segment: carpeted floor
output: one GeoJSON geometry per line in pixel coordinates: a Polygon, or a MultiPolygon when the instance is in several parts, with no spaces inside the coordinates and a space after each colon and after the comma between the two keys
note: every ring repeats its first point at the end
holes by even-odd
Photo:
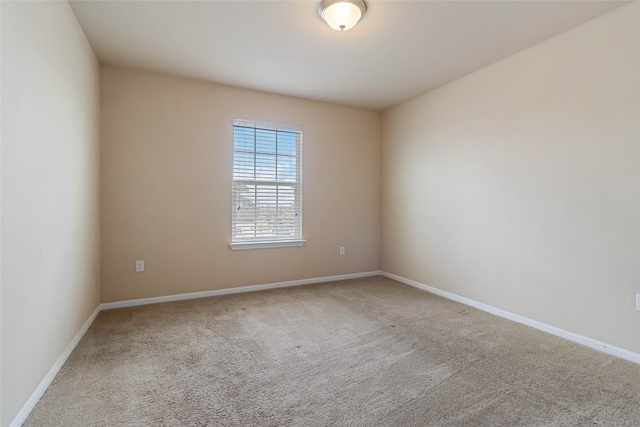
{"type": "Polygon", "coordinates": [[[101,313],[26,421],[25,426],[472,426],[585,426],[589,425],[640,426],[640,366],[592,350],[381,277],[370,278],[107,311],[101,313]]]}

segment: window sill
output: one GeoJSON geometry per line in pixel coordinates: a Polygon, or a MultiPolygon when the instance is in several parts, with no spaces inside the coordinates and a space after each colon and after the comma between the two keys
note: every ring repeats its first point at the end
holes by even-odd
{"type": "Polygon", "coordinates": [[[228,244],[231,250],[243,250],[256,249],[273,248],[292,247],[296,247],[303,246],[306,240],[289,240],[287,241],[275,241],[253,242],[232,243],[228,244]]]}

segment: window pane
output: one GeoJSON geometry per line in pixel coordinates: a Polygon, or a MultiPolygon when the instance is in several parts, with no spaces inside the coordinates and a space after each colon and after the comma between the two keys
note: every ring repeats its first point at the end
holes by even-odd
{"type": "Polygon", "coordinates": [[[234,208],[233,217],[233,229],[232,234],[234,240],[241,239],[251,238],[255,237],[255,211],[256,189],[255,185],[249,185],[234,183],[233,186],[234,208]]]}
{"type": "Polygon", "coordinates": [[[278,154],[285,155],[296,156],[296,150],[297,134],[290,132],[279,132],[278,137],[278,154]]]}
{"type": "Polygon", "coordinates": [[[233,177],[235,179],[251,180],[255,179],[254,154],[252,153],[240,152],[236,151],[234,154],[234,163],[233,168],[234,172],[233,177]]]}
{"type": "Polygon", "coordinates": [[[256,180],[260,180],[265,181],[265,180],[272,181],[276,181],[276,156],[272,155],[256,154],[256,180]]]}
{"type": "Polygon", "coordinates": [[[256,129],[256,152],[261,153],[265,153],[276,154],[276,132],[270,130],[256,129]]]}
{"type": "Polygon", "coordinates": [[[297,160],[295,157],[291,157],[279,156],[277,161],[278,181],[289,182],[295,182],[297,175],[297,160]]]}
{"type": "Polygon", "coordinates": [[[237,150],[254,151],[254,129],[247,128],[241,127],[234,127],[234,149],[237,150]]]}

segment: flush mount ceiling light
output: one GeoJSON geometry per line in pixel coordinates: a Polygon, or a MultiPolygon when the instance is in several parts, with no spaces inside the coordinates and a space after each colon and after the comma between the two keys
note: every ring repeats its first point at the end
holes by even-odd
{"type": "Polygon", "coordinates": [[[363,0],[323,0],[318,7],[318,12],[321,18],[333,29],[339,31],[345,31],[350,29],[355,26],[364,14],[366,10],[366,5],[363,0]]]}

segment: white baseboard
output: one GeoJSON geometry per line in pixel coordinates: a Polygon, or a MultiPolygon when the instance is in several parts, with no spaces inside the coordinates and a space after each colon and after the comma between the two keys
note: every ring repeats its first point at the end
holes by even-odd
{"type": "Polygon", "coordinates": [[[367,272],[330,276],[264,284],[214,290],[164,296],[159,297],[145,298],[105,303],[101,304],[101,309],[104,310],[129,307],[160,303],[186,300],[240,293],[258,291],[277,288],[290,287],[318,283],[360,278],[372,276],[381,275],[380,271],[367,272]]]}
{"type": "Polygon", "coordinates": [[[38,402],[70,355],[91,325],[101,310],[101,306],[98,306],[86,321],[62,354],[40,383],[38,385],[27,401],[9,425],[9,427],[20,427],[25,421],[35,406],[38,402]]]}
{"type": "Polygon", "coordinates": [[[635,353],[597,340],[574,333],[519,315],[464,297],[426,285],[416,281],[383,271],[382,275],[400,282],[417,288],[440,296],[484,311],[537,329],[613,356],[621,358],[635,363],[640,364],[640,354],[635,353]]]}

